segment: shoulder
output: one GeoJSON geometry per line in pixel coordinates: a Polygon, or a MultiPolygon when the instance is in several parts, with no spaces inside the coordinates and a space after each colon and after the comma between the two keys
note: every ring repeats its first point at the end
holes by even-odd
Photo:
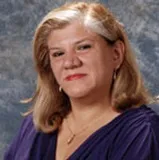
{"type": "Polygon", "coordinates": [[[23,119],[23,120],[20,127],[18,132],[13,140],[5,154],[4,159],[7,160],[14,159],[15,157],[15,159],[19,156],[24,156],[24,153],[26,157],[29,152],[31,148],[33,142],[37,134],[37,132],[34,126],[33,121],[32,115],[31,114],[27,116],[23,119]],[[26,152],[23,151],[25,150],[26,152]]]}
{"type": "Polygon", "coordinates": [[[137,108],[136,113],[134,113],[134,121],[135,119],[137,124],[138,122],[140,126],[146,129],[146,128],[152,131],[153,131],[154,135],[155,133],[159,134],[159,116],[152,108],[153,105],[149,106],[151,105],[145,105],[141,106],[138,110],[137,108]]]}
{"type": "Polygon", "coordinates": [[[36,132],[36,130],[33,123],[33,118],[31,113],[30,115],[26,116],[23,120],[21,125],[20,130],[19,130],[22,137],[26,134],[29,134],[31,132],[36,132]]]}
{"type": "Polygon", "coordinates": [[[36,131],[35,127],[34,127],[32,114],[27,115],[29,116],[24,117],[22,121],[19,129],[17,134],[16,135],[15,139],[17,139],[17,143],[20,143],[25,137],[26,136],[32,133],[35,133],[36,131]]]}
{"type": "Polygon", "coordinates": [[[31,135],[36,133],[36,130],[33,123],[33,118],[32,114],[29,114],[29,115],[23,118],[22,122],[17,135],[19,142],[19,143],[23,141],[24,138],[26,138],[26,136],[31,136],[31,135]]]}
{"type": "Polygon", "coordinates": [[[114,159],[116,158],[124,160],[128,160],[126,159],[133,160],[137,159],[144,160],[152,159],[156,160],[159,159],[159,117],[157,113],[152,110],[149,106],[144,105],[138,108],[126,110],[124,114],[123,112],[122,119],[123,119],[119,125],[120,125],[120,129],[116,137],[114,145],[114,159]]]}
{"type": "Polygon", "coordinates": [[[153,129],[158,128],[158,125],[155,125],[159,123],[159,115],[151,108],[152,106],[147,105],[143,105],[138,108],[136,108],[130,109],[124,112],[122,116],[123,116],[123,122],[126,122],[126,126],[131,127],[129,128],[137,126],[150,128],[153,129]]]}
{"type": "Polygon", "coordinates": [[[125,116],[124,123],[124,127],[128,134],[129,133],[131,135],[138,136],[140,135],[144,137],[145,136],[153,136],[157,138],[159,144],[159,115],[153,110],[152,110],[150,106],[142,105],[141,107],[133,109],[131,109],[127,111],[122,115],[125,116]]]}
{"type": "Polygon", "coordinates": [[[159,105],[157,104],[150,104],[152,105],[145,106],[145,111],[143,111],[145,114],[145,122],[148,129],[149,127],[150,133],[150,137],[151,135],[158,144],[158,148],[159,146],[159,115],[156,111],[156,109],[155,110],[154,112],[154,107],[156,108],[159,109],[159,105]]]}

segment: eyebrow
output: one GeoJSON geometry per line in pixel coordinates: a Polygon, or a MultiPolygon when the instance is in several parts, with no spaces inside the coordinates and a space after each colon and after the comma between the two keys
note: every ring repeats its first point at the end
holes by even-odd
{"type": "MultiPolygon", "coordinates": [[[[87,37],[85,37],[81,39],[76,41],[76,42],[73,43],[76,45],[87,40],[91,41],[95,41],[94,40],[87,37]]],[[[56,50],[61,49],[61,47],[50,47],[49,50],[56,50]]]]}

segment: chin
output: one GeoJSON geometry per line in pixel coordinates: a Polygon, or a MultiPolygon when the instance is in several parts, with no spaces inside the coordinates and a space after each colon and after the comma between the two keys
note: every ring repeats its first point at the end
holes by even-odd
{"type": "Polygon", "coordinates": [[[79,89],[75,88],[77,89],[66,91],[65,93],[69,96],[67,97],[74,98],[82,98],[86,97],[91,93],[92,93],[90,89],[88,90],[89,89],[82,90],[84,89],[79,89]]]}

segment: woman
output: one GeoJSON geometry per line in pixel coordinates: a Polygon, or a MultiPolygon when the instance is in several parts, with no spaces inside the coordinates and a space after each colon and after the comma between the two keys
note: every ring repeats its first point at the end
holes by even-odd
{"type": "Polygon", "coordinates": [[[61,160],[67,159],[72,160],[98,160],[155,160],[159,159],[159,117],[149,108],[144,105],[149,102],[150,99],[145,88],[135,61],[134,55],[131,49],[125,32],[122,26],[106,7],[105,9],[101,4],[79,2],[66,5],[56,9],[47,14],[37,28],[34,38],[34,55],[38,76],[37,90],[32,100],[33,106],[26,115],[19,133],[5,155],[5,160],[54,160],[52,159],[61,160]]]}

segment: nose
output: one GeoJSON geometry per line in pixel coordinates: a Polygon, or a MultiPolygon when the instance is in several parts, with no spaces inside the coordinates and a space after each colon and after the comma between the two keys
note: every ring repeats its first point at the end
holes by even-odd
{"type": "Polygon", "coordinates": [[[82,62],[76,54],[76,53],[73,52],[73,53],[68,52],[70,53],[66,54],[64,61],[64,68],[67,69],[72,69],[80,67],[82,64],[82,62]]]}

